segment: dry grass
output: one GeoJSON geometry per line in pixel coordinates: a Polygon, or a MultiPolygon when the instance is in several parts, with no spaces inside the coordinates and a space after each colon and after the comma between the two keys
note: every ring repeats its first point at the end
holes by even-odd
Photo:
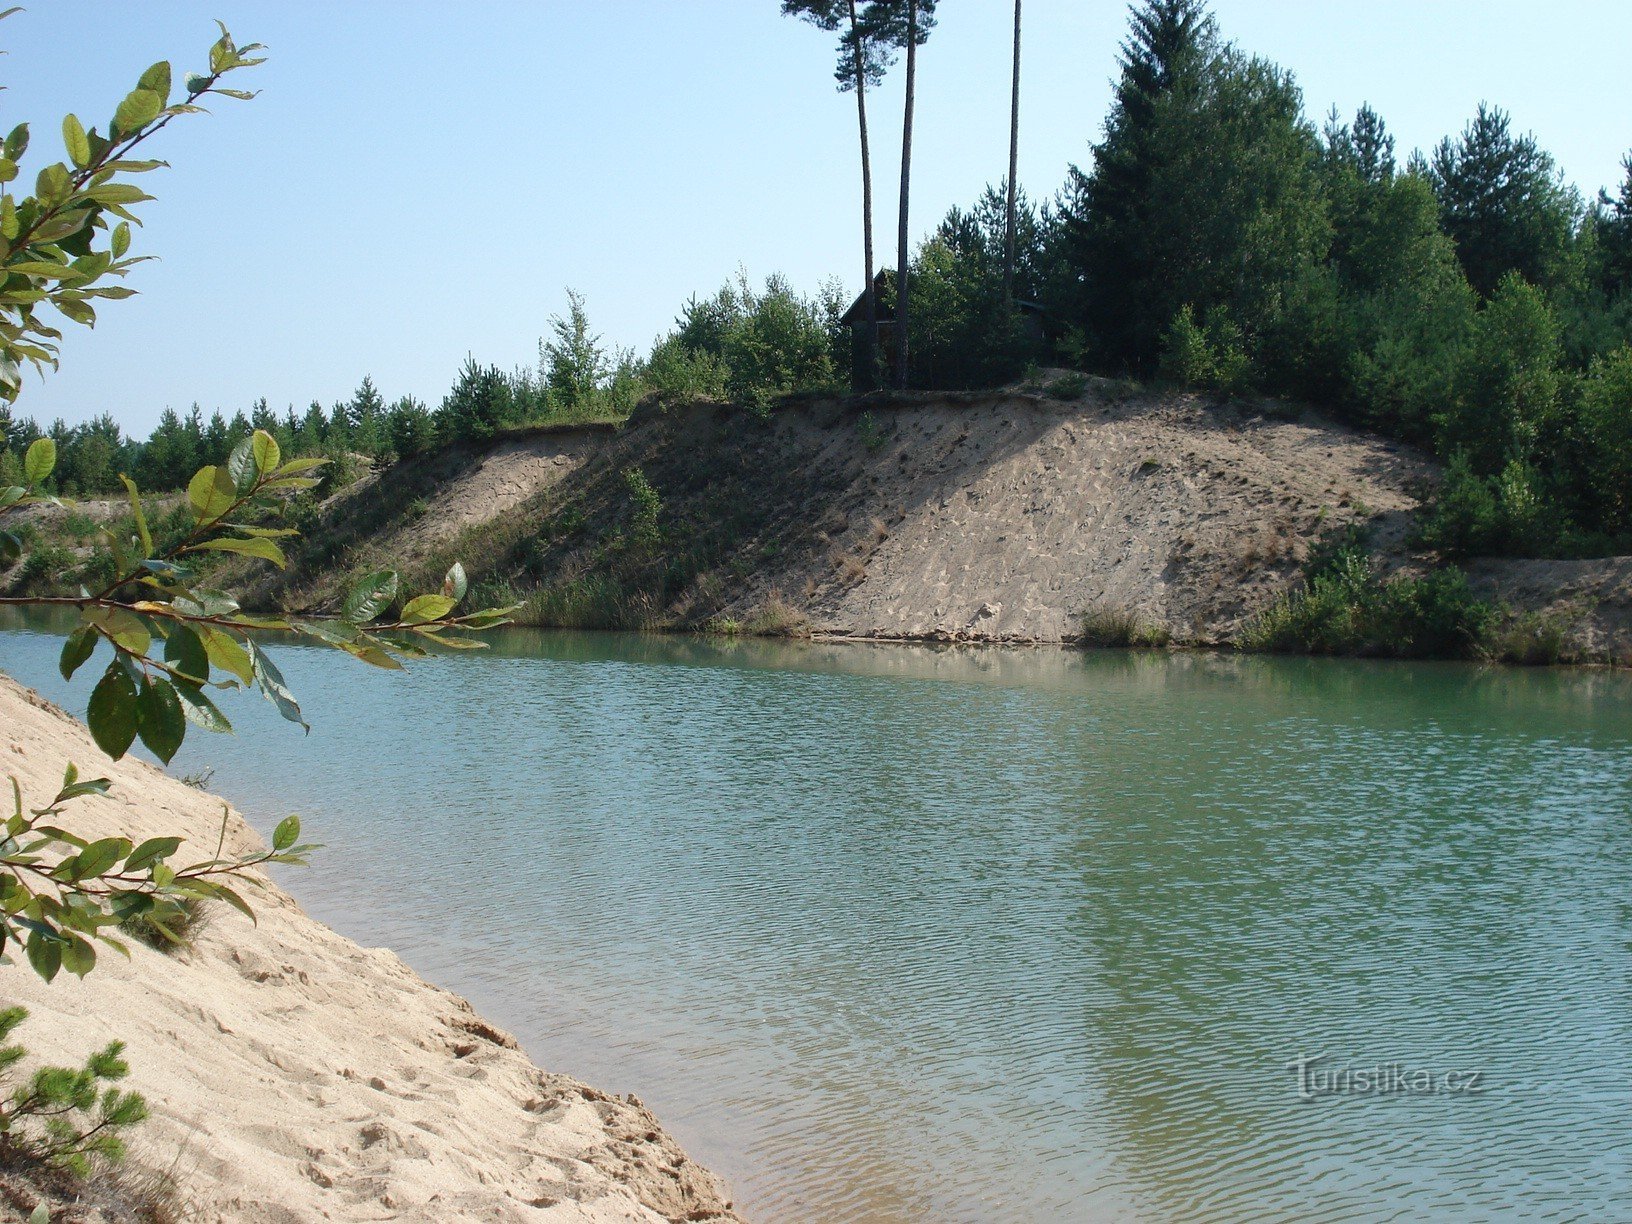
{"type": "Polygon", "coordinates": [[[808,620],[803,613],[783,598],[779,590],[773,588],[767,595],[763,603],[748,619],[744,627],[747,633],[758,636],[799,637],[810,636],[808,620]]]}
{"type": "Polygon", "coordinates": [[[1577,621],[1584,615],[1584,611],[1572,609],[1561,613],[1536,612],[1515,616],[1504,625],[1494,630],[1480,650],[1481,657],[1490,662],[1503,662],[1526,666],[1546,666],[1571,661],[1575,656],[1571,646],[1571,631],[1577,621]]]}
{"type": "Polygon", "coordinates": [[[841,581],[848,585],[855,585],[865,580],[868,574],[866,566],[858,559],[851,557],[843,557],[838,564],[838,571],[841,581]]]}
{"type": "Polygon", "coordinates": [[[180,902],[180,916],[167,924],[169,936],[145,915],[128,918],[119,924],[119,929],[131,937],[155,949],[168,954],[176,954],[190,949],[214,918],[212,902],[199,898],[189,898],[180,902]]]}
{"type": "Polygon", "coordinates": [[[1165,627],[1150,620],[1133,610],[1118,607],[1097,608],[1083,614],[1081,642],[1086,645],[1101,647],[1159,648],[1168,645],[1172,635],[1165,627]]]}

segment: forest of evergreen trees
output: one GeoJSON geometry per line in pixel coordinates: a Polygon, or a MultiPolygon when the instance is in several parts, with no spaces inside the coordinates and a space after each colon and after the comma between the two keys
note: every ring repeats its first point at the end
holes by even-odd
{"type": "MultiPolygon", "coordinates": [[[[1449,473],[1424,526],[1424,542],[1450,558],[1469,554],[1590,555],[1632,549],[1632,153],[1618,189],[1588,198],[1564,181],[1551,156],[1495,105],[1481,105],[1463,129],[1429,150],[1402,155],[1382,118],[1369,107],[1313,123],[1292,74],[1227,42],[1201,0],[1148,0],[1134,12],[1109,117],[1085,161],[1040,208],[1018,193],[1012,280],[1005,276],[1007,206],[1001,187],[947,216],[912,255],[908,383],[935,389],[999,384],[1040,363],[1195,388],[1226,397],[1249,393],[1283,396],[1434,452],[1449,473]],[[1042,307],[1043,333],[1023,324],[1020,308],[1042,307]]],[[[846,299],[834,283],[807,298],[776,276],[757,288],[741,274],[709,299],[693,299],[646,357],[608,351],[591,331],[581,297],[551,323],[537,366],[508,373],[469,359],[438,407],[405,396],[388,405],[367,377],[348,402],[277,413],[264,401],[236,415],[167,412],[145,442],[125,437],[110,414],[78,427],[55,424],[62,492],[116,491],[121,470],[149,489],[177,488],[199,464],[220,460],[253,427],[271,430],[288,453],[395,458],[521,424],[623,416],[643,394],[728,397],[763,409],[790,391],[838,389],[851,376],[851,336],[837,324],[846,299]]],[[[1,416],[0,484],[13,483],[17,457],[41,427],[1,416]]]]}

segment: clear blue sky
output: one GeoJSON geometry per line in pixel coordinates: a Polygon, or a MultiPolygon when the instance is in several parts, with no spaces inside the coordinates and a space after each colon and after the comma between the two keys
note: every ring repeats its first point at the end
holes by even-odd
{"type": "MultiPolygon", "coordinates": [[[[169,57],[180,72],[199,67],[219,16],[241,41],[267,42],[271,61],[244,75],[263,95],[172,126],[158,151],[174,168],[154,174],[136,251],[162,256],[132,276],[141,296],[108,306],[95,332],[69,330],[61,373],[26,384],[21,413],[76,422],[105,409],[144,436],[165,406],[243,409],[263,394],[277,407],[346,397],[366,372],[389,398],[409,392],[436,403],[467,351],[506,367],[535,360],[537,340],[571,285],[586,295],[593,323],[613,343],[645,348],[691,292],[710,293],[740,262],[756,278],[780,269],[803,289],[834,273],[859,286],[859,213],[853,102],[832,90],[830,37],[779,15],[777,0],[493,0],[489,2],[176,0],[138,5],[107,0],[37,0],[0,28],[3,121],[31,120],[37,149],[56,150],[62,113],[101,123],[150,61],[169,57]]],[[[1608,0],[1384,0],[1334,6],[1298,0],[1215,0],[1225,35],[1297,72],[1310,114],[1372,102],[1399,137],[1402,154],[1461,127],[1482,98],[1507,107],[1588,194],[1619,181],[1618,161],[1632,143],[1632,5],[1608,0]]],[[[941,26],[921,55],[912,224],[915,235],[1005,172],[1008,0],[943,0],[941,26]]],[[[1101,129],[1127,9],[1113,0],[1028,0],[1020,181],[1036,198],[1050,194],[1101,129]]],[[[893,260],[900,70],[873,106],[881,263],[893,260]]]]}

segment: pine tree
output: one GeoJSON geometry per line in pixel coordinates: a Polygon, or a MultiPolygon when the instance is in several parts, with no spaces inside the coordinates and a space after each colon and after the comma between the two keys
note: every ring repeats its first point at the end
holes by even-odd
{"type": "Polygon", "coordinates": [[[1121,44],[1120,73],[1102,141],[1093,147],[1093,160],[1088,173],[1072,165],[1062,200],[1061,243],[1076,283],[1066,288],[1068,299],[1057,303],[1061,313],[1085,333],[1104,361],[1114,364],[1152,357],[1156,336],[1174,315],[1164,305],[1137,318],[1123,306],[1131,305],[1135,287],[1153,277],[1156,259],[1149,246],[1151,196],[1157,167],[1157,111],[1167,95],[1198,96],[1217,47],[1217,29],[1202,0],[1151,0],[1132,14],[1132,34],[1121,44]]]}
{"type": "Polygon", "coordinates": [[[444,400],[438,415],[438,425],[443,437],[448,440],[481,439],[491,437],[507,419],[509,403],[509,384],[497,366],[480,366],[471,355],[467,355],[456,382],[444,400]]]}
{"type": "Polygon", "coordinates": [[[827,32],[842,31],[835,75],[840,92],[851,91],[856,95],[859,134],[862,192],[864,271],[862,292],[867,335],[863,366],[868,372],[868,384],[876,364],[879,339],[877,296],[875,290],[876,268],[873,237],[873,202],[870,145],[866,104],[867,90],[882,83],[883,75],[892,60],[887,44],[876,38],[876,24],[861,21],[855,0],[783,0],[782,13],[801,17],[827,32]]]}
{"type": "Polygon", "coordinates": [[[555,339],[541,342],[540,364],[552,411],[557,413],[576,412],[591,408],[597,403],[603,386],[611,371],[600,337],[591,333],[583,296],[568,287],[569,310],[567,317],[551,316],[550,327],[555,339]]]}
{"type": "Polygon", "coordinates": [[[347,407],[347,412],[352,448],[364,454],[375,455],[383,448],[386,442],[383,419],[385,404],[370,376],[365,375],[347,407]]]}
{"type": "Polygon", "coordinates": [[[1017,243],[1017,191],[1022,17],[1022,0],[1015,0],[1013,29],[1009,159],[1006,186],[1005,235],[1003,272],[1005,300],[1012,306],[1014,299],[1014,271],[1017,243]]]}
{"type": "Polygon", "coordinates": [[[1428,173],[1442,208],[1444,227],[1455,243],[1467,277],[1482,297],[1490,297],[1507,273],[1516,272],[1533,284],[1552,287],[1568,275],[1568,257],[1582,207],[1577,195],[1565,185],[1551,156],[1541,149],[1530,134],[1517,138],[1511,133],[1509,116],[1499,108],[1483,104],[1458,139],[1444,138],[1434,152],[1428,173]]]}
{"type": "Polygon", "coordinates": [[[1603,291],[1612,298],[1622,298],[1632,295],[1632,153],[1628,153],[1621,164],[1626,174],[1617,197],[1611,198],[1607,192],[1600,191],[1594,221],[1596,229],[1603,291]]]}

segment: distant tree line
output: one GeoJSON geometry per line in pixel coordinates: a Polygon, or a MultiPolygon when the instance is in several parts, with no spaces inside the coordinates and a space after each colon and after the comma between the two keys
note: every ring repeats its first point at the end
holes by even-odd
{"type": "MultiPolygon", "coordinates": [[[[1309,402],[1345,421],[1425,447],[1446,462],[1448,476],[1424,527],[1425,541],[1446,554],[1587,555],[1632,548],[1632,154],[1619,190],[1588,200],[1564,180],[1552,157],[1495,106],[1482,104],[1464,130],[1402,160],[1384,121],[1372,108],[1311,123],[1292,74],[1225,41],[1202,0],[1147,0],[1133,13],[1110,111],[1090,159],[1039,205],[1005,178],[967,208],[953,208],[898,268],[864,283],[859,337],[872,340],[877,317],[897,317],[902,284],[910,289],[907,360],[893,371],[920,389],[996,386],[1044,364],[1181,385],[1226,396],[1260,392],[1309,402]]],[[[711,297],[691,299],[645,357],[609,349],[590,327],[583,299],[569,291],[568,311],[551,319],[535,365],[508,371],[468,359],[440,404],[384,400],[369,379],[345,402],[276,413],[263,401],[236,415],[167,412],[146,442],[125,438],[111,417],[43,431],[57,440],[62,491],[116,491],[118,471],[132,471],[145,487],[172,487],[261,427],[292,455],[326,455],[341,478],[355,454],[386,460],[536,422],[624,417],[641,397],[732,399],[762,409],[789,392],[835,391],[851,383],[853,332],[839,323],[847,303],[836,282],[806,296],[777,275],[757,285],[740,272],[711,297]]],[[[936,19],[934,3],[787,0],[781,7],[839,35],[837,82],[856,95],[863,153],[864,250],[872,270],[871,178],[866,146],[866,98],[897,54],[921,44],[936,19]]],[[[0,484],[7,484],[37,424],[5,419],[0,484]]],[[[1018,138],[1019,10],[1016,5],[1009,157],[1012,167],[1018,138]]]]}
{"type": "Polygon", "coordinates": [[[229,416],[218,408],[207,416],[196,402],[186,413],[167,408],[146,440],[127,435],[109,412],[74,427],[59,419],[47,428],[0,405],[0,487],[22,485],[22,459],[31,443],[42,436],[55,442],[58,462],[48,487],[64,495],[123,494],[120,473],[132,476],[144,489],[171,490],[183,487],[200,466],[221,462],[256,429],[269,433],[287,456],[329,458],[328,481],[346,481],[359,458],[390,463],[454,442],[486,439],[504,431],[538,425],[623,419],[643,396],[656,390],[672,397],[728,399],[762,408],[777,398],[804,389],[842,390],[838,372],[849,341],[836,323],[845,303],[837,282],[829,282],[815,298],[800,295],[778,274],[756,287],[740,272],[714,295],[685,303],[670,333],[657,340],[647,358],[609,349],[591,327],[583,297],[568,289],[568,311],[551,319],[535,365],[505,370],[468,356],[441,402],[433,407],[408,394],[388,403],[369,375],[348,399],[276,411],[265,398],[229,416]]]}

